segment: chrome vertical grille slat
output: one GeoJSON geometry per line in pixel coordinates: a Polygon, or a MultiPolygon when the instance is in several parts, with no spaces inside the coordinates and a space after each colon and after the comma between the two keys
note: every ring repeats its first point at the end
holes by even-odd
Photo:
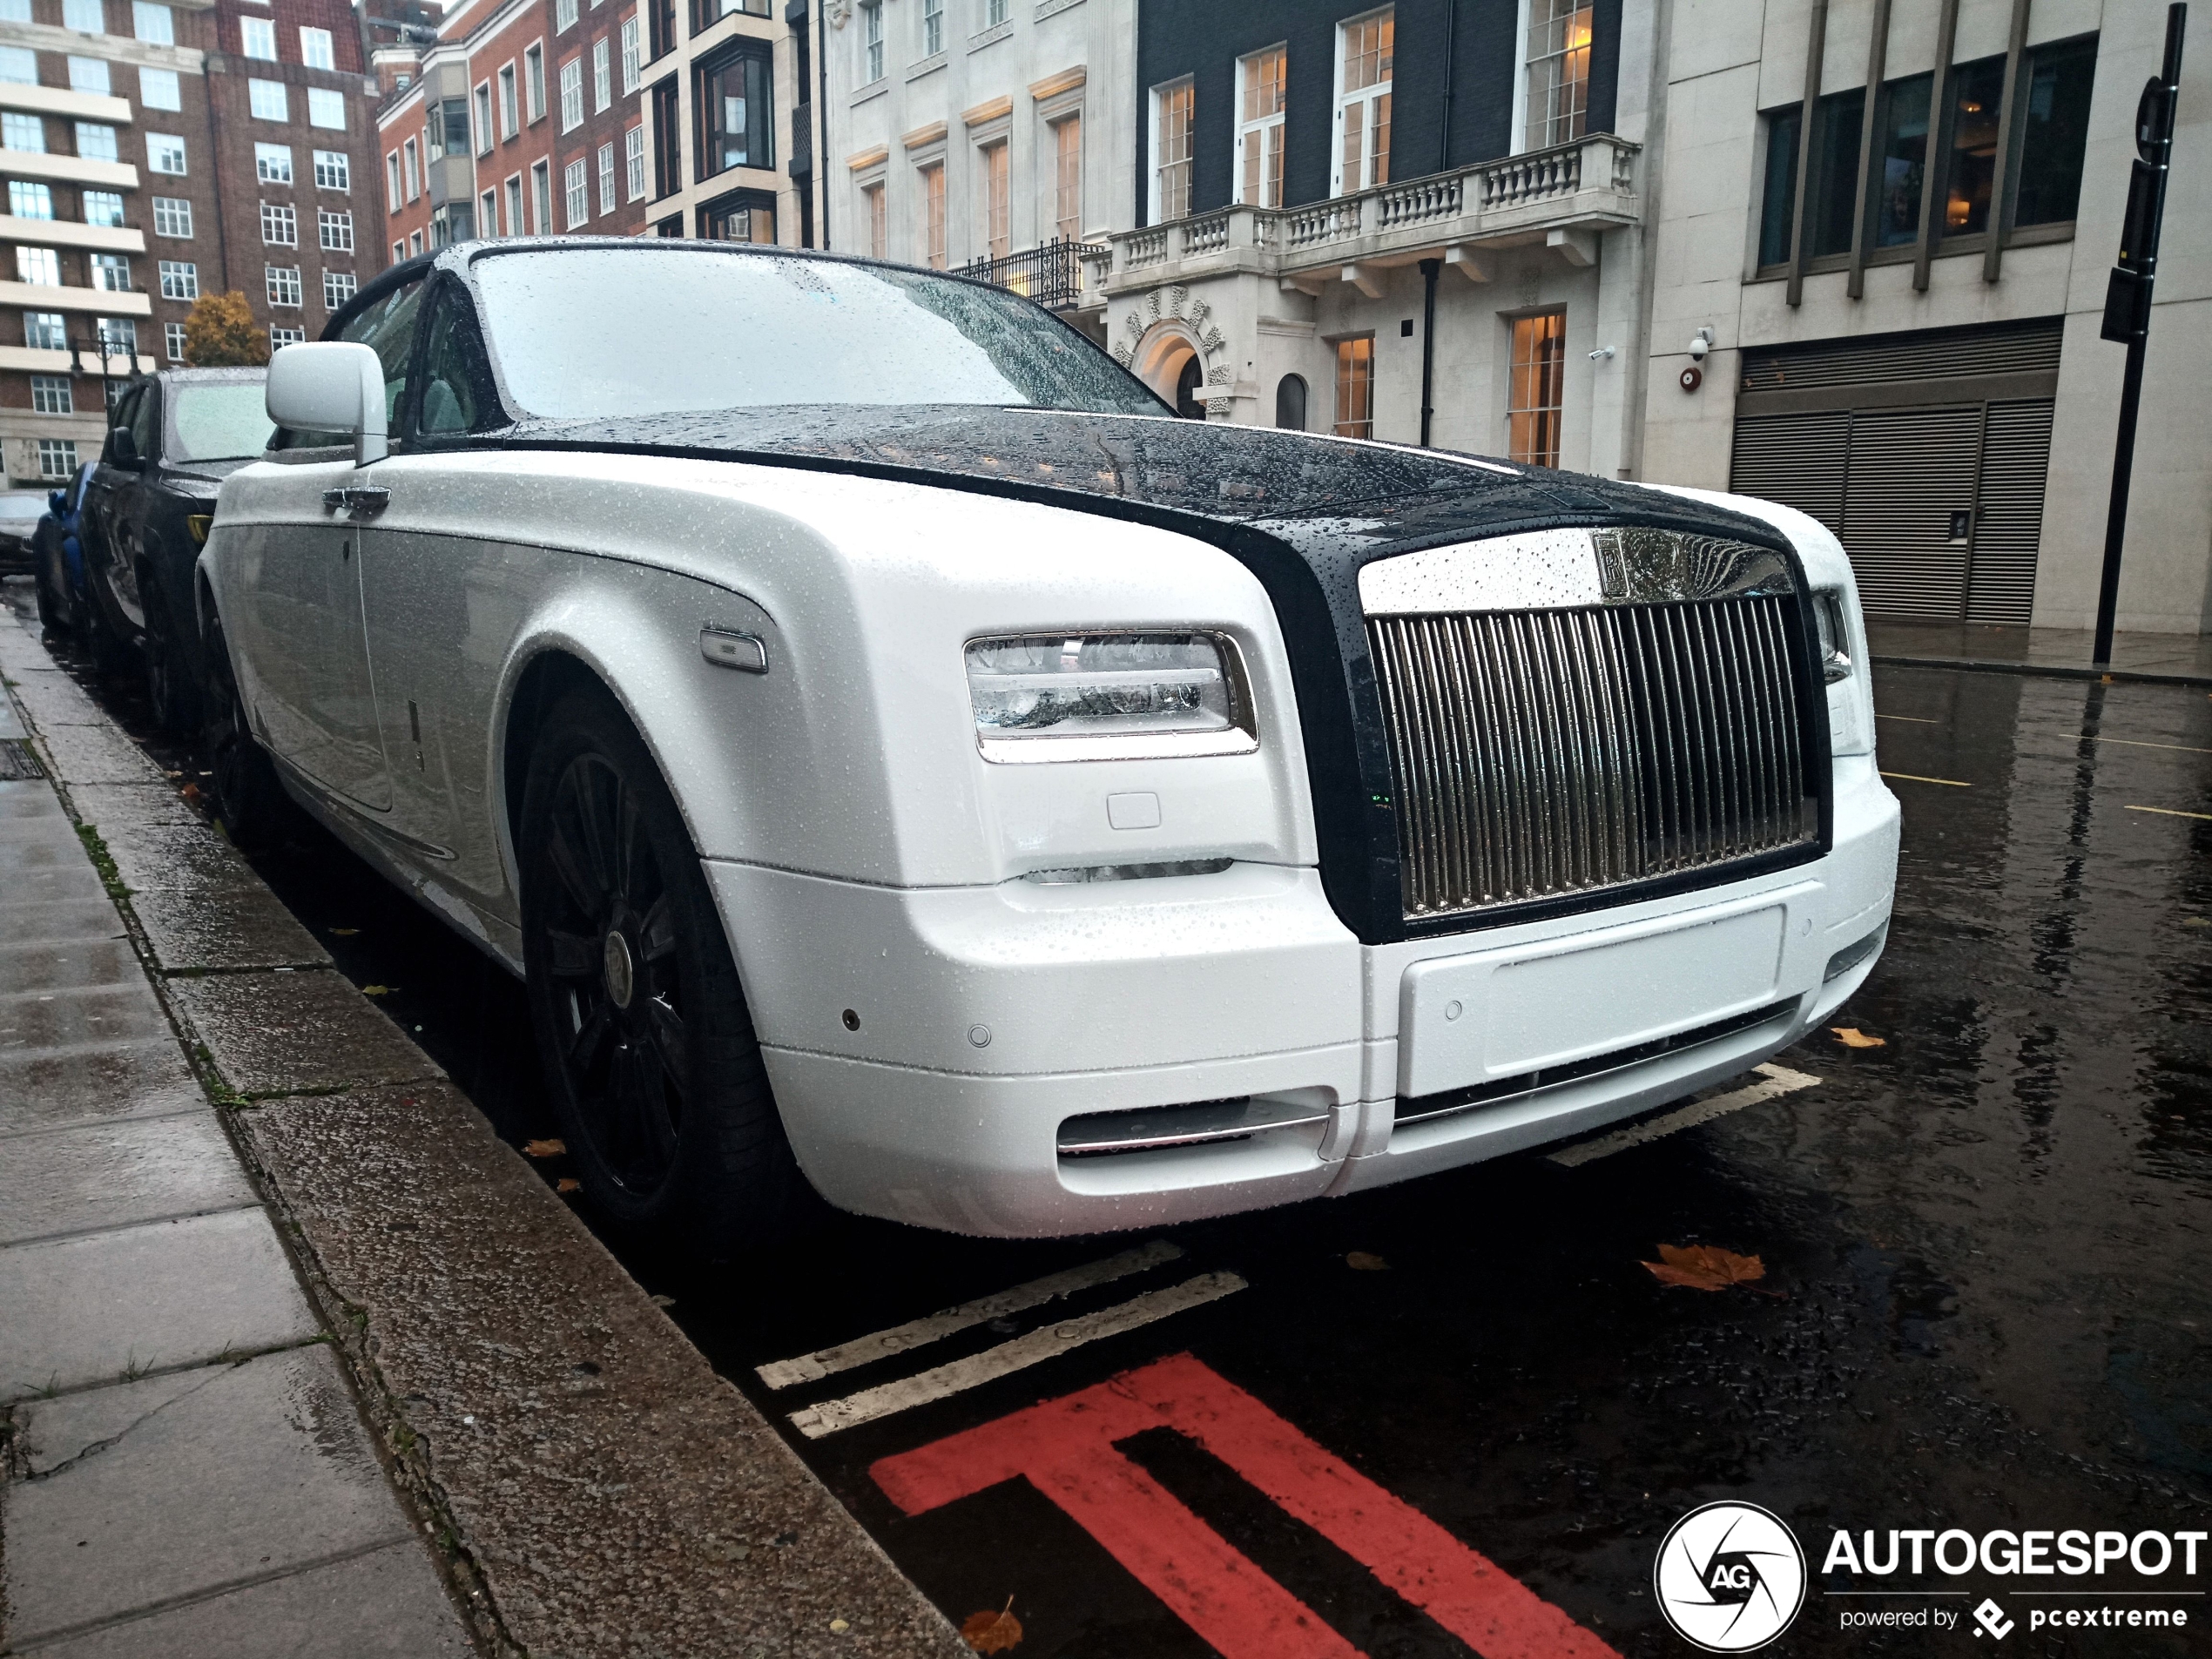
{"type": "Polygon", "coordinates": [[[1795,595],[1759,591],[1673,603],[1616,604],[1508,610],[1372,615],[1366,621],[1388,727],[1400,836],[1404,914],[1410,919],[1447,916],[1704,869],[1810,843],[1817,836],[1817,803],[1803,774],[1798,685],[1788,650],[1795,595]]]}

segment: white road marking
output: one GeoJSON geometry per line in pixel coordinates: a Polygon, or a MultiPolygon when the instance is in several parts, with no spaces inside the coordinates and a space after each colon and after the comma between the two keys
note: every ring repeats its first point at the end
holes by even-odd
{"type": "Polygon", "coordinates": [[[1912,717],[1896,714],[1877,712],[1877,718],[1919,724],[1941,724],[1941,720],[1923,717],[1912,717]]]}
{"type": "Polygon", "coordinates": [[[1184,1253],[1179,1247],[1164,1240],[1154,1240],[1140,1247],[1082,1266],[1069,1269],[848,1342],[758,1367],[757,1375],[772,1390],[822,1378],[926,1345],[981,1324],[1178,1259],[1184,1253]]]}
{"type": "Polygon", "coordinates": [[[1919,775],[1883,771],[1878,774],[1883,778],[1925,783],[1947,786],[1971,787],[1971,784],[1962,781],[1919,775]]]}
{"type": "Polygon", "coordinates": [[[2132,805],[2127,806],[2126,810],[2167,816],[2203,820],[2212,820],[2212,813],[2196,813],[2146,806],[2132,805]]]}
{"type": "Polygon", "coordinates": [[[1549,1155],[1549,1161],[1565,1167],[1575,1167],[1741,1109],[1819,1083],[1822,1079],[1770,1062],[1753,1069],[1764,1080],[1729,1092],[1697,1101],[1642,1123],[1549,1155]]]}
{"type": "Polygon", "coordinates": [[[795,1411],[788,1419],[806,1437],[817,1438],[961,1392],[1041,1362],[1098,1339],[1133,1330],[1171,1315],[1218,1299],[1246,1287],[1246,1281],[1232,1271],[1205,1273],[1179,1285],[1147,1292],[1122,1304],[1039,1329],[992,1348],[915,1375],[795,1411]]]}

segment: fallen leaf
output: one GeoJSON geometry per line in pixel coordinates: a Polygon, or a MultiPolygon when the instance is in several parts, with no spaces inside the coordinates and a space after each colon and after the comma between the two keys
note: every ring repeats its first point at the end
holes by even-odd
{"type": "Polygon", "coordinates": [[[563,1140],[556,1138],[528,1140],[523,1149],[526,1155],[534,1158],[546,1158],[565,1155],[567,1150],[563,1140]]]}
{"type": "Polygon", "coordinates": [[[348,937],[356,935],[360,930],[354,927],[332,927],[327,931],[334,936],[348,937]]]}
{"type": "Polygon", "coordinates": [[[187,783],[179,791],[180,798],[187,802],[197,803],[201,798],[201,792],[197,785],[187,783]]]}
{"type": "Polygon", "coordinates": [[[1675,1246],[1662,1244],[1658,1248],[1662,1262],[1642,1264],[1662,1285],[1712,1291],[1763,1278],[1766,1270],[1757,1256],[1744,1256],[1715,1246],[1675,1246]]]}
{"type": "Polygon", "coordinates": [[[832,1634],[843,1634],[850,1629],[849,1622],[842,1618],[835,1618],[830,1623],[828,1628],[832,1634]]]}
{"type": "Polygon", "coordinates": [[[960,1629],[962,1638],[974,1651],[982,1654],[1002,1652],[1018,1645],[1024,1634],[1021,1622],[1010,1612],[1011,1600],[1010,1596],[1007,1607],[995,1614],[987,1609],[971,1615],[960,1629]]]}
{"type": "Polygon", "coordinates": [[[2186,927],[2212,927],[2212,918],[2195,915],[2185,917],[2182,925],[2186,927]]]}
{"type": "Polygon", "coordinates": [[[361,987],[364,995],[373,997],[381,997],[396,992],[400,988],[388,986],[379,983],[372,983],[361,987]]]}
{"type": "Polygon", "coordinates": [[[1856,1028],[1831,1028],[1832,1032],[1847,1047],[1854,1049],[1871,1049],[1886,1046],[1885,1039],[1869,1035],[1856,1028]]]}
{"type": "Polygon", "coordinates": [[[664,1309],[673,1307],[677,1299],[669,1295],[658,1293],[651,1296],[650,1299],[656,1305],[664,1309]]]}
{"type": "Polygon", "coordinates": [[[1347,1253],[1345,1259],[1347,1266],[1356,1271],[1388,1271],[1389,1264],[1386,1259],[1378,1254],[1359,1251],[1354,1251],[1347,1253]]]}
{"type": "Polygon", "coordinates": [[[556,1191],[564,1194],[581,1190],[581,1181],[574,1177],[562,1177],[556,1183],[556,1191]]]}

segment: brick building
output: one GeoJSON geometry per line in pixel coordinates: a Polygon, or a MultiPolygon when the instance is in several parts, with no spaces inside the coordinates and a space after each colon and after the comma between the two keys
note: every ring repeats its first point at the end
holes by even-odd
{"type": "Polygon", "coordinates": [[[201,293],[239,289],[274,344],[311,336],[379,261],[358,258],[358,235],[376,199],[360,29],[344,0],[217,0],[213,5],[161,4],[147,0],[0,0],[0,162],[10,198],[0,225],[15,280],[0,280],[0,448],[10,482],[58,479],[98,451],[106,426],[102,387],[182,358],[184,320],[201,293]]]}

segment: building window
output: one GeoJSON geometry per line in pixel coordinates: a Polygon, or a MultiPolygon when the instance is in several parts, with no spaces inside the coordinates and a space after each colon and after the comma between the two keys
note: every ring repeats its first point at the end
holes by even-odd
{"type": "Polygon", "coordinates": [[[146,137],[149,171],[155,173],[182,177],[187,173],[185,145],[181,137],[148,133],[146,137]]]}
{"type": "Polygon", "coordinates": [[[1004,258],[1010,249],[1008,146],[1004,140],[981,148],[983,197],[982,226],[987,257],[995,260],[1004,258]]]}
{"type": "Polygon", "coordinates": [[[111,94],[110,66],[105,59],[70,56],[67,59],[67,69],[71,91],[105,96],[111,94]]]}
{"type": "Polygon", "coordinates": [[[921,17],[921,57],[926,57],[942,52],[944,45],[943,0],[922,0],[921,17]]]}
{"type": "Polygon", "coordinates": [[[776,242],[775,217],[772,199],[748,192],[742,198],[726,198],[706,206],[699,214],[699,233],[702,239],[769,245],[776,242]]]}
{"type": "Polygon", "coordinates": [[[564,171],[564,192],[567,228],[575,229],[589,221],[589,191],[586,162],[579,159],[566,165],[564,171]]]}
{"type": "Polygon", "coordinates": [[[945,178],[941,161],[918,169],[921,187],[921,248],[924,263],[934,269],[946,269],[945,178]]]}
{"type": "Polygon", "coordinates": [[[196,263],[185,261],[161,260],[158,264],[159,293],[164,300],[188,302],[195,300],[199,297],[196,263]]]}
{"type": "Polygon", "coordinates": [[[81,192],[83,222],[89,226],[113,228],[125,228],[123,199],[119,192],[87,190],[81,192]]]}
{"type": "Polygon", "coordinates": [[[1345,194],[1388,183],[1390,176],[1391,118],[1394,47],[1394,12],[1386,10],[1339,26],[1337,114],[1338,140],[1332,194],[1345,194]]]}
{"type": "Polygon", "coordinates": [[[249,112],[255,118],[283,123],[289,121],[287,91],[285,83],[260,78],[248,78],[249,112]]]}
{"type": "Polygon", "coordinates": [[[769,0],[692,0],[692,33],[694,37],[700,35],[725,17],[742,14],[765,17],[772,14],[769,0]]]}
{"type": "Polygon", "coordinates": [[[92,285],[95,290],[115,293],[132,292],[130,260],[127,255],[101,253],[91,255],[92,285]]]}
{"type": "Polygon", "coordinates": [[[537,234],[549,234],[552,229],[552,216],[550,161],[540,160],[531,168],[531,230],[537,234]]]}
{"type": "Polygon", "coordinates": [[[352,253],[355,246],[352,215],[350,212],[318,209],[319,246],[323,250],[352,253]]]}
{"type": "Polygon", "coordinates": [[[556,0],[556,32],[563,32],[574,26],[577,20],[578,13],[577,0],[556,0]]]}
{"type": "Polygon", "coordinates": [[[190,199],[159,197],[152,198],[154,229],[158,234],[181,239],[189,239],[193,235],[192,206],[190,199]]]}
{"type": "Polygon", "coordinates": [[[1529,22],[1527,51],[1524,147],[1532,150],[1576,141],[1585,136],[1594,11],[1589,0],[1527,0],[1529,22]]]}
{"type": "Polygon", "coordinates": [[[1565,316],[1561,310],[1515,319],[1512,324],[1507,419],[1509,459],[1554,469],[1560,464],[1565,355],[1565,316]]]}
{"type": "Polygon", "coordinates": [[[1010,14],[1010,0],[986,0],[984,10],[984,26],[988,29],[1008,23],[1010,14]]]}
{"type": "Polygon", "coordinates": [[[69,415],[75,413],[71,381],[66,375],[32,375],[31,380],[34,414],[69,415]]]}
{"type": "Polygon", "coordinates": [[[40,478],[44,481],[64,482],[73,477],[78,469],[78,444],[72,440],[41,438],[37,441],[40,478]]]}
{"type": "Polygon", "coordinates": [[[622,24],[620,31],[621,45],[621,87],[625,96],[637,91],[640,65],[638,22],[634,15],[622,24]]]}
{"type": "Polygon", "coordinates": [[[1055,158],[1054,206],[1055,234],[1063,241],[1079,240],[1081,233],[1082,166],[1082,117],[1073,112],[1051,125],[1055,158]]]}
{"type": "Polygon", "coordinates": [[[678,83],[672,73],[650,90],[654,159],[654,197],[660,199],[683,188],[680,164],[681,140],[678,125],[678,83]]]}
{"type": "Polygon", "coordinates": [[[1194,94],[1192,82],[1187,78],[1154,91],[1155,160],[1150,219],[1155,224],[1186,217],[1190,211],[1193,140],[1194,94]]]}
{"type": "Polygon", "coordinates": [[[1369,438],[1372,435],[1372,337],[1365,336],[1337,341],[1336,412],[1332,430],[1339,436],[1369,438]]]}
{"type": "Polygon", "coordinates": [[[1238,60],[1240,113],[1238,138],[1237,201],[1272,208],[1283,206],[1282,183],[1285,125],[1286,50],[1278,45],[1238,60]]]}
{"type": "Polygon", "coordinates": [[[704,179],[739,165],[764,169],[773,165],[770,58],[765,44],[746,42],[698,71],[697,100],[700,116],[699,177],[704,179]]]}
{"type": "Polygon", "coordinates": [[[402,146],[403,166],[402,171],[406,200],[410,203],[418,199],[421,192],[422,169],[416,141],[409,138],[402,146]]]}
{"type": "MultiPolygon", "coordinates": [[[[16,46],[0,46],[0,83],[32,85],[39,84],[37,52],[30,48],[16,46]]],[[[8,10],[3,0],[0,0],[0,20],[29,23],[30,19],[28,0],[15,0],[21,15],[8,10]]]]}
{"type": "Polygon", "coordinates": [[[302,63],[307,67],[327,71],[335,70],[334,37],[330,30],[320,28],[302,27],[299,30],[302,63]]]}
{"type": "Polygon", "coordinates": [[[600,145],[597,159],[599,212],[602,216],[612,213],[617,206],[616,152],[614,144],[610,142],[600,145]]]}
{"type": "Polygon", "coordinates": [[[182,363],[185,358],[186,327],[183,322],[170,322],[163,325],[167,359],[170,362],[182,363]]]}
{"type": "Polygon", "coordinates": [[[868,231],[868,251],[870,257],[880,260],[888,258],[887,198],[885,183],[878,181],[862,187],[861,191],[868,231]]]}
{"type": "Polygon", "coordinates": [[[9,186],[10,210],[11,216],[21,219],[51,220],[53,217],[51,188],[46,184],[24,181],[10,181],[9,186]]]}
{"type": "Polygon", "coordinates": [[[173,45],[175,42],[172,12],[166,4],[149,3],[149,0],[132,0],[133,33],[139,41],[161,45],[173,45]]]}
{"type": "Polygon", "coordinates": [[[2098,40],[2094,36],[2039,47],[2029,53],[2021,79],[2025,88],[2019,118],[2022,139],[2010,222],[2016,226],[2069,223],[2076,218],[2082,177],[2098,40]]]}
{"type": "Polygon", "coordinates": [[[111,161],[120,159],[116,130],[112,125],[78,121],[75,125],[76,149],[79,158],[111,161]]]}
{"type": "Polygon", "coordinates": [[[505,182],[505,230],[509,236],[519,236],[524,233],[523,182],[520,173],[509,177],[505,182]]]}
{"type": "Polygon", "coordinates": [[[138,71],[141,105],[145,109],[174,111],[181,111],[181,89],[178,71],[142,66],[138,71]]]}
{"type": "Polygon", "coordinates": [[[475,85],[471,96],[475,131],[474,152],[480,156],[489,154],[495,143],[493,125],[490,84],[486,82],[475,85]]]}
{"type": "Polygon", "coordinates": [[[64,0],[63,12],[64,26],[71,30],[91,34],[105,34],[105,27],[102,0],[64,0]]]}
{"type": "Polygon", "coordinates": [[[634,201],[644,197],[645,186],[645,158],[644,129],[642,123],[628,129],[624,136],[626,173],[626,199],[634,201]]]}
{"type": "Polygon", "coordinates": [[[496,237],[499,233],[497,206],[497,193],[496,190],[487,190],[478,198],[479,217],[482,234],[486,237],[496,237]]]}
{"type": "Polygon", "coordinates": [[[265,267],[266,295],[270,305],[297,308],[302,304],[301,273],[298,266],[283,267],[268,266],[265,267]]]}
{"type": "Polygon", "coordinates": [[[243,16],[239,20],[242,53],[246,58],[274,62],[278,57],[275,26],[271,19],[243,16]]]}
{"type": "Polygon", "coordinates": [[[269,328],[272,353],[292,344],[303,343],[306,338],[305,327],[273,325],[269,328]]]}
{"type": "Polygon", "coordinates": [[[611,107],[612,88],[610,62],[610,42],[604,37],[594,42],[592,48],[593,83],[593,106],[595,112],[602,112],[611,107]]]}
{"type": "Polygon", "coordinates": [[[132,319],[95,318],[96,335],[104,351],[109,354],[135,355],[137,351],[136,323],[132,319]]]}
{"type": "Polygon", "coordinates": [[[334,89],[309,87],[307,91],[308,120],[311,126],[336,131],[344,131],[347,125],[344,93],[334,89]]]}
{"type": "MultiPolygon", "coordinates": [[[[1865,95],[1862,88],[1821,98],[1815,108],[1815,134],[1807,199],[1806,231],[1808,258],[1850,252],[1865,95]]],[[[1770,116],[1765,199],[1770,206],[1763,211],[1759,254],[1761,266],[1780,265],[1789,260],[1802,111],[1800,105],[1770,116]]]]}
{"type": "Polygon", "coordinates": [[[559,73],[561,129],[564,133],[580,125],[583,119],[583,64],[581,58],[572,58],[561,65],[559,73]]]}
{"type": "Polygon", "coordinates": [[[546,84],[544,71],[544,57],[542,46],[534,44],[526,49],[523,57],[523,88],[526,119],[532,124],[543,118],[546,111],[546,84]]]}
{"type": "Polygon", "coordinates": [[[498,94],[500,121],[500,135],[502,140],[514,137],[519,131],[516,66],[510,63],[502,66],[498,72],[498,94]]]}
{"type": "Polygon", "coordinates": [[[261,183],[291,185],[294,181],[292,152],[288,146],[256,143],[254,148],[257,180],[261,183]]]}
{"type": "Polygon", "coordinates": [[[882,0],[861,0],[862,84],[873,84],[884,78],[885,66],[882,0]]]}
{"type": "Polygon", "coordinates": [[[55,249],[18,246],[15,251],[18,281],[26,285],[62,287],[58,253],[55,249]]]}
{"type": "Polygon", "coordinates": [[[318,188],[350,192],[350,163],[347,152],[316,150],[313,153],[314,180],[318,188]]]}
{"type": "Polygon", "coordinates": [[[0,117],[0,147],[25,153],[45,153],[46,148],[44,118],[37,114],[7,112],[0,117]]]}
{"type": "Polygon", "coordinates": [[[398,152],[392,152],[387,155],[387,185],[388,212],[395,214],[401,210],[404,199],[398,152]]]}
{"type": "Polygon", "coordinates": [[[351,273],[325,271],[322,276],[324,308],[329,312],[336,311],[351,300],[357,291],[356,279],[351,273]]]}
{"type": "Polygon", "coordinates": [[[24,313],[25,345],[30,349],[63,350],[67,348],[65,323],[63,313],[28,312],[24,313]]]}
{"type": "Polygon", "coordinates": [[[1305,431],[1307,423],[1308,385],[1303,377],[1294,373],[1284,376],[1278,382],[1276,397],[1275,425],[1278,429],[1305,431]]]}
{"type": "Polygon", "coordinates": [[[397,264],[402,261],[408,257],[404,241],[395,241],[391,246],[392,264],[397,264]]]}

